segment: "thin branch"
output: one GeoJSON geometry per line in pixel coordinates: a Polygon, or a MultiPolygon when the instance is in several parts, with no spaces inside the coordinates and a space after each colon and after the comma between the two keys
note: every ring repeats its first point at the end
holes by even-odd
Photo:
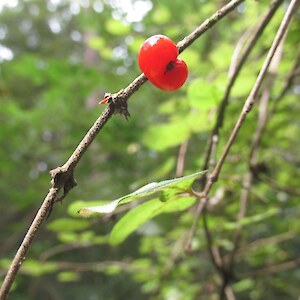
{"type": "MultiPolygon", "coordinates": [[[[274,112],[271,108],[269,112],[267,109],[270,98],[270,89],[274,83],[275,78],[272,75],[267,86],[262,94],[259,107],[259,114],[258,118],[257,127],[252,142],[249,155],[249,169],[247,173],[244,178],[243,191],[241,197],[241,202],[239,214],[237,219],[238,223],[234,236],[233,245],[234,245],[229,259],[228,268],[232,272],[234,260],[239,246],[239,242],[241,237],[241,232],[243,227],[241,221],[245,217],[250,196],[251,191],[251,187],[253,180],[254,176],[258,175],[260,179],[260,175],[255,173],[255,167],[257,164],[259,146],[268,121],[274,112]]],[[[300,59],[300,55],[298,55],[291,71],[288,76],[283,88],[276,99],[281,99],[284,95],[292,83],[293,75],[296,68],[299,63],[300,59]]],[[[277,51],[272,62],[272,70],[270,70],[272,74],[275,74],[281,59],[283,46],[286,34],[280,45],[280,51],[277,51]]],[[[285,186],[285,190],[291,192],[298,191],[285,186]]]]}
{"type": "Polygon", "coordinates": [[[180,144],[178,155],[176,170],[176,177],[180,177],[183,176],[184,167],[186,154],[188,145],[188,140],[187,140],[180,144]]]}
{"type": "Polygon", "coordinates": [[[18,250],[14,258],[8,271],[1,287],[0,294],[0,299],[3,300],[7,298],[9,290],[22,263],[25,259],[25,256],[28,249],[34,238],[36,233],[40,227],[42,222],[46,217],[58,195],[59,189],[52,187],[49,192],[44,201],[42,205],[38,211],[32,223],[23,240],[21,245],[18,250]]]}
{"type": "Polygon", "coordinates": [[[281,191],[292,195],[299,196],[300,196],[300,189],[295,187],[287,186],[280,184],[271,178],[267,176],[260,174],[258,174],[258,176],[259,180],[268,185],[272,188],[272,189],[281,191]]]}
{"type": "Polygon", "coordinates": [[[177,45],[179,52],[180,53],[186,49],[188,47],[205,32],[220,20],[231,11],[235,9],[238,5],[245,1],[243,0],[233,0],[226,5],[220,9],[209,18],[206,20],[196,29],[189,35],[182,40],[177,45]]]}
{"type": "MultiPolygon", "coordinates": [[[[55,202],[62,201],[71,189],[76,186],[76,182],[74,178],[74,170],[83,155],[100,131],[114,113],[121,113],[127,118],[129,115],[127,108],[127,102],[131,95],[135,93],[148,79],[142,73],[131,83],[125,88],[114,94],[107,94],[106,96],[109,101],[109,106],[103,112],[90,129],[73,153],[64,165],[55,169],[50,172],[52,178],[51,182],[52,186],[44,200],[24,238],[9,268],[0,290],[0,300],[5,300],[8,294],[20,267],[25,258],[26,253],[42,223],[50,213],[55,202]],[[60,190],[63,190],[63,194],[59,196],[60,190]]],[[[245,0],[233,0],[220,9],[209,18],[202,23],[196,30],[179,42],[177,46],[180,53],[189,46],[204,33],[245,0]]]]}
{"type": "Polygon", "coordinates": [[[185,251],[188,252],[190,251],[193,238],[194,238],[197,229],[199,218],[199,217],[202,213],[205,206],[206,206],[206,201],[208,201],[204,198],[202,198],[199,203],[196,210],[194,219],[192,227],[190,231],[189,236],[186,243],[185,247],[185,251]],[[195,221],[197,218],[197,222],[195,221]]]}
{"type": "Polygon", "coordinates": [[[232,274],[233,270],[233,266],[236,253],[239,246],[243,226],[241,221],[245,218],[250,197],[251,193],[251,189],[253,181],[255,174],[254,168],[258,162],[258,153],[261,140],[263,134],[267,124],[268,118],[268,107],[270,99],[271,89],[274,85],[275,77],[271,75],[274,74],[277,69],[279,64],[282,57],[282,51],[286,34],[280,44],[274,56],[269,72],[270,77],[263,92],[259,102],[259,106],[258,111],[259,111],[256,128],[251,144],[248,161],[248,170],[244,176],[243,185],[242,191],[240,199],[240,209],[237,218],[237,222],[238,224],[234,234],[233,243],[233,249],[232,249],[228,264],[228,269],[232,274]]]}
{"type": "MultiPolygon", "coordinates": [[[[216,182],[219,174],[231,147],[234,142],[241,127],[247,115],[251,110],[255,102],[258,92],[263,80],[265,77],[272,60],[277,49],[287,32],[289,23],[294,12],[298,1],[294,0],[290,4],[277,33],[266,59],[250,94],[244,105],[243,109],[231,135],[225,147],[225,149],[217,165],[205,186],[203,194],[206,198],[214,182],[216,182]]],[[[253,173],[249,172],[245,178],[245,184],[248,189],[244,189],[244,195],[242,196],[241,209],[239,215],[239,221],[243,218],[246,213],[247,206],[250,188],[252,183],[253,173]]],[[[233,262],[240,237],[242,225],[237,229],[234,241],[234,248],[230,257],[228,272],[232,273],[233,262]]],[[[223,280],[223,284],[221,288],[220,297],[222,300],[227,284],[227,282],[223,280]]],[[[256,138],[259,140],[260,136],[254,138],[253,147],[259,146],[256,138]]],[[[251,155],[254,157],[257,148],[252,148],[251,155]]],[[[260,132],[265,126],[265,124],[258,124],[260,132]]],[[[264,122],[266,121],[265,116],[260,119],[264,122]]],[[[268,101],[269,97],[264,101],[268,101]]]]}
{"type": "Polygon", "coordinates": [[[297,268],[300,266],[300,258],[296,258],[298,259],[293,260],[280,264],[268,266],[261,269],[256,270],[245,274],[243,274],[238,278],[240,279],[252,277],[254,278],[258,276],[266,276],[275,273],[283,272],[289,270],[297,268]]]}

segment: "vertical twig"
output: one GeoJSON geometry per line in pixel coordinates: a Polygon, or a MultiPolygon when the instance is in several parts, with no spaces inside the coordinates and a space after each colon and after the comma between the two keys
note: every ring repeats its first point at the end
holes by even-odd
{"type": "Polygon", "coordinates": [[[187,149],[188,145],[188,140],[187,140],[180,144],[178,155],[176,170],[176,177],[180,177],[183,176],[184,167],[186,154],[187,149]]]}

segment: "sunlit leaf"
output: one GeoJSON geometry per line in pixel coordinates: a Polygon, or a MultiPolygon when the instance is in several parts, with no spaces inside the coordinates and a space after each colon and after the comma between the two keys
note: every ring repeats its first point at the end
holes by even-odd
{"type": "Polygon", "coordinates": [[[31,275],[32,276],[40,276],[47,273],[52,273],[58,270],[58,266],[56,263],[50,262],[43,262],[41,265],[41,262],[36,260],[31,259],[27,259],[22,265],[22,268],[24,272],[31,275]]]}
{"type": "Polygon", "coordinates": [[[164,181],[150,183],[144,186],[132,193],[124,196],[111,202],[108,204],[100,206],[82,208],[79,213],[84,216],[88,216],[94,213],[110,213],[115,210],[117,206],[126,203],[152,195],[162,190],[168,190],[172,196],[177,193],[182,193],[189,189],[192,184],[196,178],[200,178],[202,176],[206,173],[204,170],[203,172],[199,172],[186,176],[164,181]]]}
{"type": "Polygon", "coordinates": [[[71,282],[78,281],[80,278],[80,274],[77,272],[67,271],[63,271],[65,272],[61,272],[57,275],[57,279],[61,282],[71,282]]]}
{"type": "Polygon", "coordinates": [[[108,20],[105,25],[108,32],[109,32],[114,35],[122,36],[130,32],[130,27],[127,25],[118,20],[112,18],[108,20]]]}
{"type": "Polygon", "coordinates": [[[154,150],[161,151],[174,146],[178,145],[182,142],[188,139],[191,133],[190,128],[184,120],[182,121],[178,121],[171,123],[162,124],[151,126],[145,134],[144,141],[145,145],[154,150]]]}
{"type": "Polygon", "coordinates": [[[206,111],[211,109],[215,107],[219,100],[221,99],[222,93],[214,83],[207,82],[206,80],[201,79],[197,79],[190,83],[190,85],[189,83],[187,97],[188,95],[188,100],[191,106],[197,108],[201,111],[206,111]]]}

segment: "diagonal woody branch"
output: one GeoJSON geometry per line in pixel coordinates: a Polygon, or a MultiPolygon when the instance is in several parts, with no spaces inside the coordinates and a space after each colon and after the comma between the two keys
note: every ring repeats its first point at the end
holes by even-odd
{"type": "MultiPolygon", "coordinates": [[[[105,95],[110,98],[109,105],[95,122],[84,137],[66,163],[62,166],[55,169],[50,172],[52,178],[51,183],[52,186],[49,191],[37,213],[24,238],[9,268],[0,290],[0,300],[5,300],[8,296],[11,287],[28,250],[42,223],[50,213],[55,202],[63,200],[70,190],[77,185],[74,176],[74,170],[82,157],[90,145],[104,126],[115,113],[120,113],[125,115],[125,117],[129,116],[127,108],[127,100],[148,80],[142,73],[125,88],[116,93],[105,95]],[[59,194],[63,191],[62,195],[59,194]]],[[[199,27],[177,44],[179,52],[181,52],[188,47],[205,32],[238,6],[238,5],[246,0],[233,0],[220,9],[209,18],[202,23],[199,27]]]]}

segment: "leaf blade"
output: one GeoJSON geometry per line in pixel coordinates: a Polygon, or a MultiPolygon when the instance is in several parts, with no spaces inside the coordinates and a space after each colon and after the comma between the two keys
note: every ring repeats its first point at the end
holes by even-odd
{"type": "Polygon", "coordinates": [[[131,202],[131,201],[143,198],[154,194],[164,189],[169,188],[175,187],[175,189],[177,185],[178,193],[188,188],[196,178],[199,178],[204,175],[207,171],[200,171],[202,172],[197,172],[189,175],[177,178],[166,180],[159,182],[153,182],[148,184],[129,194],[119,198],[107,204],[99,206],[95,206],[85,207],[79,210],[78,213],[83,216],[87,217],[95,213],[111,213],[120,205],[131,202]]]}

